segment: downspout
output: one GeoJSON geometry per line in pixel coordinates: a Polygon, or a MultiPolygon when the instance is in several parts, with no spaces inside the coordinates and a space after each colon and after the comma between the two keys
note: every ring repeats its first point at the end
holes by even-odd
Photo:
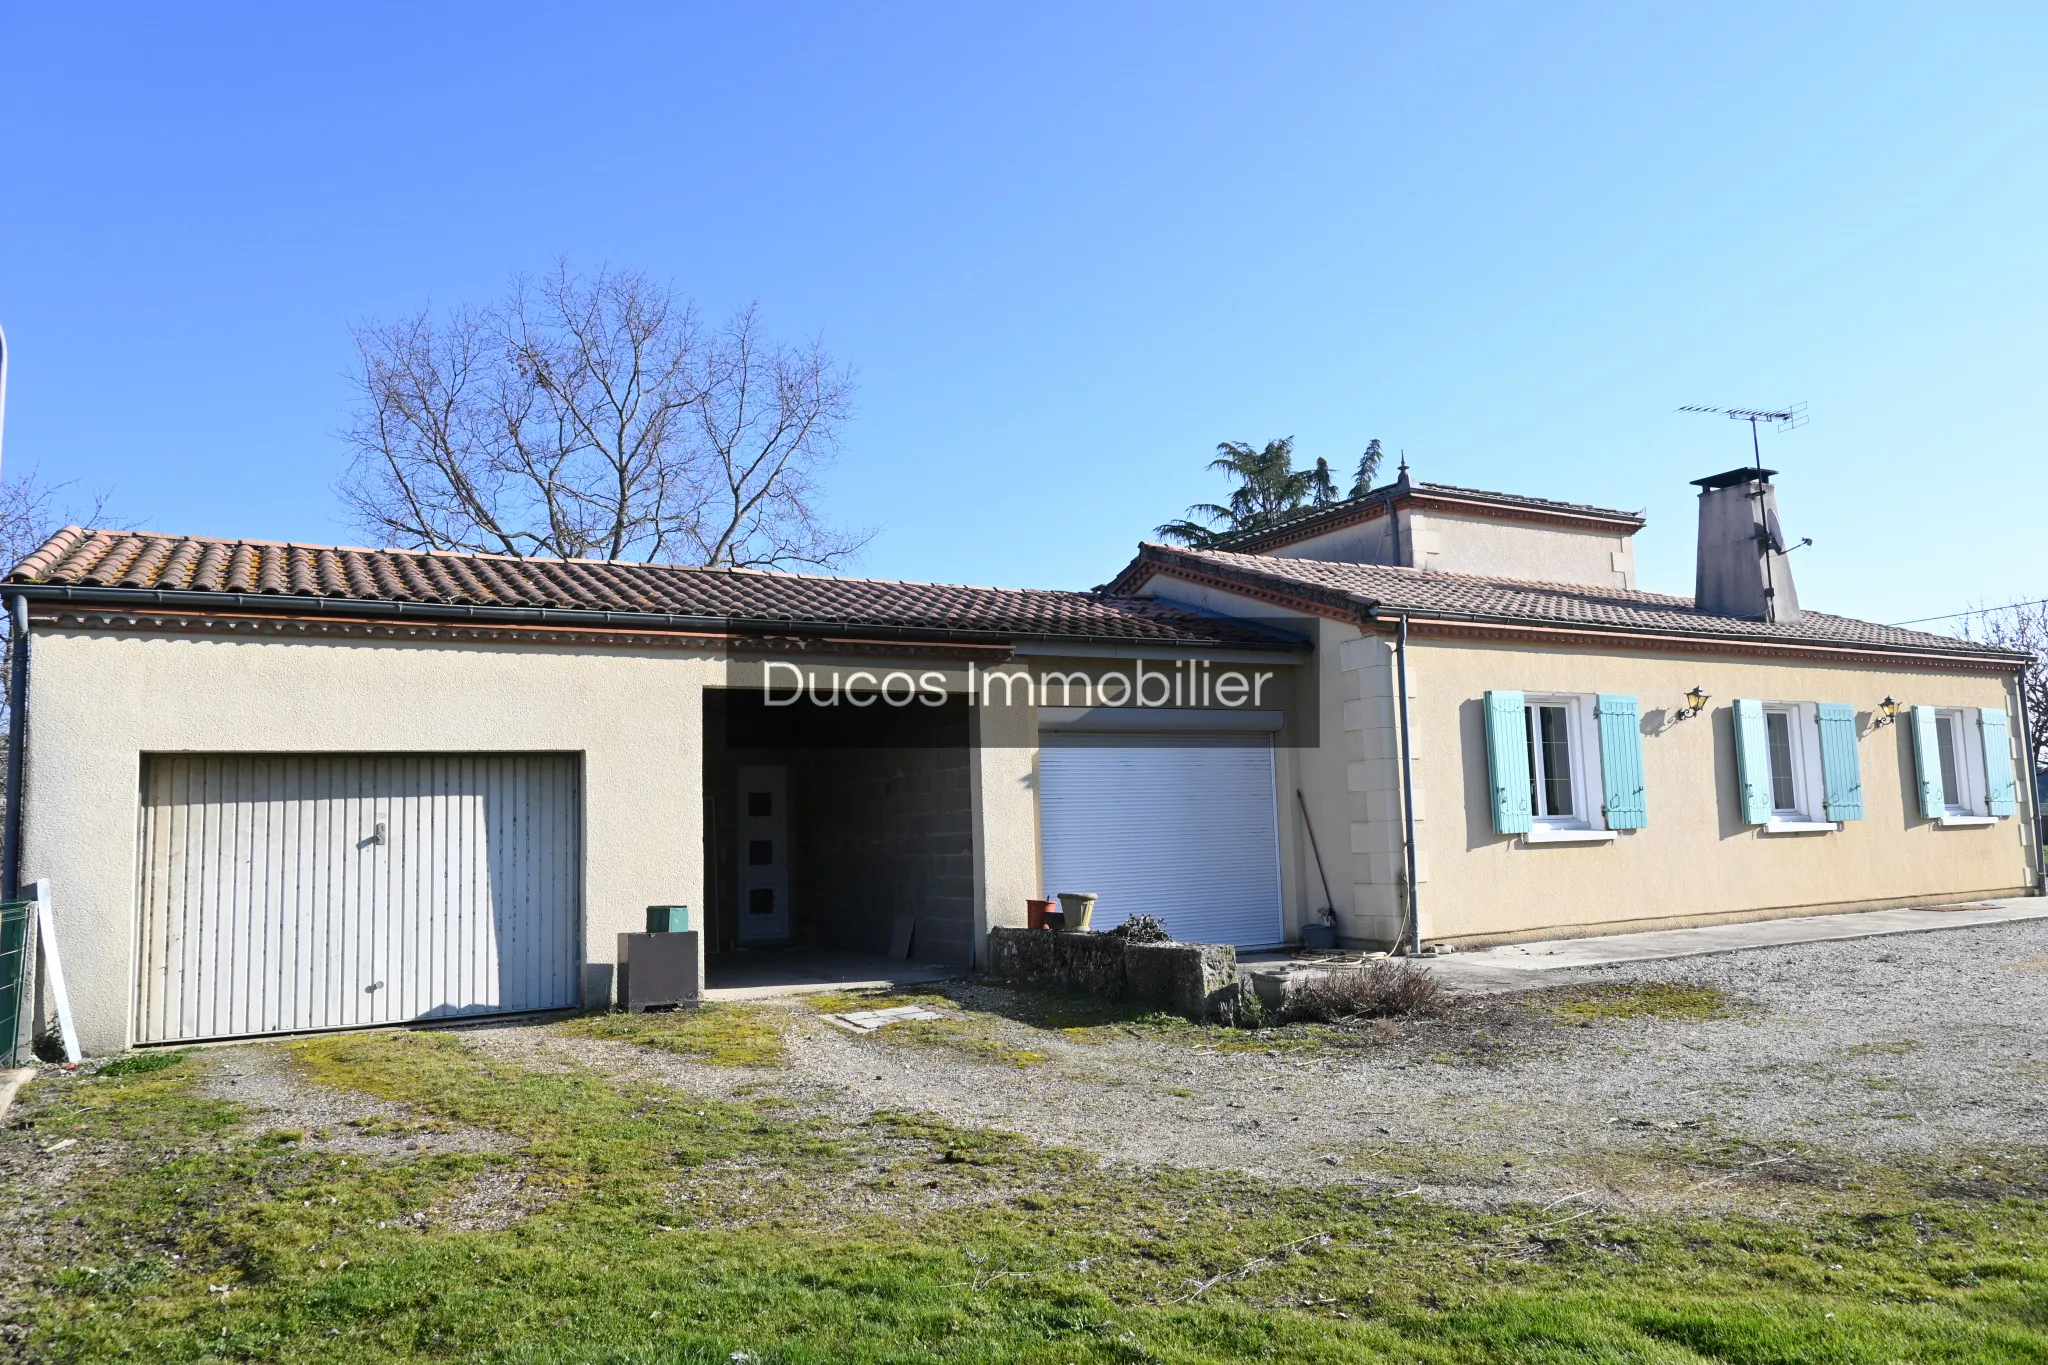
{"type": "Polygon", "coordinates": [[[2026,688],[2026,672],[2022,670],[2013,675],[2022,733],[2020,746],[2025,760],[2023,766],[2025,778],[2026,806],[2030,816],[2027,837],[2029,871],[2031,878],[2030,894],[2041,895],[2048,877],[2048,869],[2043,869],[2042,860],[2048,853],[2042,845],[2043,832],[2037,784],[2037,755],[2026,688]]]}
{"type": "Polygon", "coordinates": [[[10,671],[11,700],[6,771],[4,848],[0,848],[0,892],[11,898],[18,898],[21,881],[25,756],[28,728],[28,692],[29,662],[28,605],[25,598],[16,594],[9,599],[11,628],[10,671]]]}
{"type": "Polygon", "coordinates": [[[1407,890],[1408,923],[1405,934],[1411,952],[1420,953],[1416,834],[1415,829],[1412,751],[1407,663],[1408,615],[1404,612],[1398,619],[1396,651],[1401,760],[1401,781],[1407,890]]]}

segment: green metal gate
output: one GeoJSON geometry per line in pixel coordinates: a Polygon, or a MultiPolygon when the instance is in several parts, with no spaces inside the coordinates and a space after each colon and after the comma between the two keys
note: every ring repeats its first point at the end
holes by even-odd
{"type": "Polygon", "coordinates": [[[0,1063],[10,1067],[17,1065],[26,1050],[22,1016],[36,905],[33,900],[0,901],[0,1063]]]}

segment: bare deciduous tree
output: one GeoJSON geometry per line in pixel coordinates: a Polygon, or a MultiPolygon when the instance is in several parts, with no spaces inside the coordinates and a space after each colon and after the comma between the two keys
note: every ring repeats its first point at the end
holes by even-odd
{"type": "Polygon", "coordinates": [[[765,341],[750,308],[715,330],[702,327],[693,306],[641,273],[603,269],[586,279],[562,264],[544,280],[517,279],[502,302],[484,309],[461,307],[438,324],[429,313],[357,329],[360,404],[346,436],[356,455],[338,490],[366,531],[412,547],[531,556],[649,560],[735,567],[834,566],[856,553],[869,537],[830,528],[818,516],[816,475],[837,453],[839,432],[850,412],[851,378],[817,346],[793,347],[765,341]]]}
{"type": "MultiPolygon", "coordinates": [[[[6,573],[41,546],[55,532],[70,523],[100,528],[108,524],[108,496],[105,492],[72,500],[73,483],[48,484],[33,467],[21,473],[10,473],[0,480],[0,574],[6,573]]],[[[0,757],[4,757],[13,702],[12,633],[4,621],[0,621],[0,676],[0,757]]]]}
{"type": "Polygon", "coordinates": [[[2048,755],[2048,602],[2027,602],[2005,607],[1978,611],[1964,617],[1964,637],[1978,642],[2027,653],[2031,660],[2022,675],[2021,686],[2029,718],[2028,753],[2031,771],[2040,772],[2048,755]]]}

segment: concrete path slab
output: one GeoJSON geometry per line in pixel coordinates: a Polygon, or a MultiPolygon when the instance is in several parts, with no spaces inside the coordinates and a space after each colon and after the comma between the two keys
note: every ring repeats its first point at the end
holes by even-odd
{"type": "Polygon", "coordinates": [[[952,979],[965,973],[956,965],[923,963],[846,953],[783,951],[768,951],[715,959],[708,966],[704,999],[716,1001],[750,1000],[836,991],[878,989],[927,984],[952,979]]]}
{"type": "MultiPolygon", "coordinates": [[[[1565,983],[1587,970],[1629,963],[1721,954],[1809,943],[1958,929],[2048,917],[2048,897],[1972,901],[1951,905],[1789,918],[1716,926],[1530,942],[1418,960],[1458,989],[1481,993],[1524,990],[1565,983]]],[[[1291,959],[1262,953],[1252,965],[1265,971],[1291,964],[1331,966],[1333,959],[1291,959]]]]}

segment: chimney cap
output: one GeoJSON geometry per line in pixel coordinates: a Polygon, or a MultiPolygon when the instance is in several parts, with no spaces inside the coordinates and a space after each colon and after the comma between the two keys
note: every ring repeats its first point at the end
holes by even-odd
{"type": "Polygon", "coordinates": [[[1766,482],[1778,471],[1752,466],[1744,466],[1715,475],[1690,481],[1705,492],[1753,482],[1766,482]]]}

